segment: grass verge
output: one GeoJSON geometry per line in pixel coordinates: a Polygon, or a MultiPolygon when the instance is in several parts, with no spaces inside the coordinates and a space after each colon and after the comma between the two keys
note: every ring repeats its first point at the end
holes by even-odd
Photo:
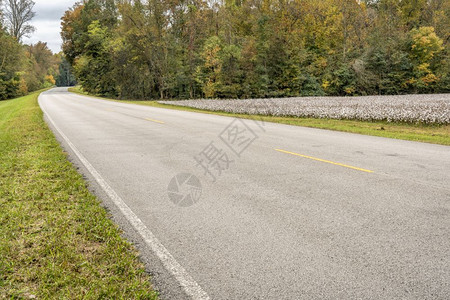
{"type": "Polygon", "coordinates": [[[38,105],[37,100],[39,93],[34,93],[24,97],[0,102],[0,299],[6,298],[94,299],[157,299],[157,294],[152,289],[149,278],[137,257],[137,251],[122,237],[119,229],[108,217],[107,213],[96,198],[88,190],[85,182],[72,165],[44,121],[43,114],[38,105]]]}
{"type": "MultiPolygon", "coordinates": [[[[445,145],[450,145],[450,125],[434,125],[412,124],[400,123],[378,122],[369,122],[352,120],[319,119],[309,118],[287,117],[261,116],[259,115],[237,114],[225,112],[210,111],[193,108],[174,105],[161,104],[156,101],[149,101],[117,100],[98,97],[97,98],[113,101],[129,103],[164,108],[211,114],[248,119],[256,119],[268,122],[307,127],[331,130],[353,133],[383,137],[445,145]]],[[[79,87],[75,87],[68,90],[72,92],[84,95],[89,95],[79,87]]]]}

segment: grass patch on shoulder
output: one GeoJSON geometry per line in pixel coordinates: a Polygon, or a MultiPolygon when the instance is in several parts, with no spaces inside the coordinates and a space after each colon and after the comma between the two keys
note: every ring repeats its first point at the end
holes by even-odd
{"type": "MultiPolygon", "coordinates": [[[[450,145],[450,125],[435,125],[415,124],[380,122],[370,122],[354,120],[321,119],[309,118],[287,117],[281,117],[241,114],[216,111],[211,111],[173,105],[163,104],[153,101],[114,100],[101,97],[96,97],[101,99],[164,108],[211,114],[248,119],[255,119],[270,122],[291,125],[339,131],[353,133],[383,137],[445,145],[450,145]]],[[[72,92],[84,95],[90,95],[78,87],[68,89],[72,92]]]]}
{"type": "Polygon", "coordinates": [[[0,102],[0,298],[23,299],[33,298],[70,299],[157,299],[157,294],[152,289],[149,278],[134,249],[121,235],[120,229],[108,218],[107,213],[96,198],[88,191],[85,181],[72,165],[43,119],[43,114],[38,105],[37,100],[39,93],[34,93],[24,97],[0,102]]]}

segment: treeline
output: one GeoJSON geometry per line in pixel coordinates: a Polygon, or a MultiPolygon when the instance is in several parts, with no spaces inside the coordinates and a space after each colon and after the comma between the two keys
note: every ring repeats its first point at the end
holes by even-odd
{"type": "Polygon", "coordinates": [[[32,33],[35,29],[27,23],[34,17],[33,7],[35,2],[28,0],[24,0],[0,2],[0,100],[18,97],[25,95],[29,92],[44,88],[50,87],[56,84],[65,85],[69,82],[73,83],[74,79],[71,70],[70,66],[64,58],[62,54],[55,54],[48,48],[46,43],[39,42],[34,45],[23,45],[21,42],[22,37],[32,33]]]}
{"type": "Polygon", "coordinates": [[[13,37],[0,27],[0,100],[18,97],[25,95],[29,92],[55,85],[55,78],[58,73],[59,57],[54,55],[48,48],[45,43],[40,42],[34,45],[22,45],[13,37]]]}
{"type": "Polygon", "coordinates": [[[21,45],[21,38],[28,35],[34,31],[34,27],[27,23],[36,15],[33,11],[34,2],[31,0],[7,0],[3,2],[0,0],[0,100],[12,98],[25,95],[29,92],[54,85],[58,69],[59,57],[55,56],[48,48],[46,43],[40,42],[34,45],[21,45]]]}
{"type": "Polygon", "coordinates": [[[228,98],[277,97],[312,95],[360,95],[450,92],[450,51],[449,47],[450,29],[450,1],[442,0],[230,0],[85,0],[66,12],[62,19],[63,50],[84,89],[89,92],[113,97],[138,99],[215,97],[228,98]]]}

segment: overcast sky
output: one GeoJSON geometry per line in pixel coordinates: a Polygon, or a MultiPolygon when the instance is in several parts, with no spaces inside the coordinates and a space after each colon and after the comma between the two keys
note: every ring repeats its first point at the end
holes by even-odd
{"type": "Polygon", "coordinates": [[[30,38],[24,38],[23,42],[27,44],[33,43],[33,44],[39,41],[47,42],[49,48],[55,53],[61,52],[61,47],[60,26],[61,18],[67,9],[75,4],[76,0],[34,0],[35,4],[34,9],[36,15],[31,24],[36,27],[36,31],[32,34],[30,38]]]}

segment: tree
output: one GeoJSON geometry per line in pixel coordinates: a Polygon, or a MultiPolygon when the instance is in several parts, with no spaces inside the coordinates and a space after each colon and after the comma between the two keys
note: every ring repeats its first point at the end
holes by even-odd
{"type": "Polygon", "coordinates": [[[66,11],[61,19],[61,36],[63,41],[62,48],[66,58],[71,65],[73,65],[75,58],[83,52],[81,39],[87,31],[88,24],[83,24],[81,14],[84,8],[83,4],[77,3],[70,9],[66,11]]]}
{"type": "Polygon", "coordinates": [[[27,91],[26,87],[21,86],[22,82],[21,73],[25,64],[25,57],[22,48],[18,42],[1,28],[0,29],[0,100],[11,98],[25,94],[27,91]]]}
{"type": "Polygon", "coordinates": [[[64,56],[62,56],[61,61],[59,65],[59,73],[57,77],[56,78],[56,85],[60,87],[73,86],[77,83],[72,71],[72,67],[64,56]]]}
{"type": "Polygon", "coordinates": [[[216,97],[222,85],[220,75],[222,67],[222,61],[220,58],[220,52],[222,49],[220,38],[216,36],[212,36],[206,41],[201,55],[203,60],[203,65],[197,67],[197,81],[201,84],[203,93],[205,97],[209,98],[216,97]]]}
{"type": "Polygon", "coordinates": [[[420,27],[420,28],[411,30],[410,33],[411,44],[410,53],[412,62],[414,66],[413,68],[414,78],[411,78],[408,82],[417,89],[418,88],[425,90],[431,87],[441,79],[436,76],[431,68],[432,61],[435,56],[444,49],[442,40],[436,35],[433,27],[420,27]]]}
{"type": "Polygon", "coordinates": [[[412,39],[411,52],[412,56],[416,59],[421,63],[427,63],[438,53],[443,50],[443,41],[436,35],[433,27],[419,27],[421,28],[411,30],[410,34],[412,39]]]}
{"type": "Polygon", "coordinates": [[[76,59],[74,69],[79,78],[80,82],[87,91],[96,94],[105,95],[115,97],[118,95],[117,91],[116,82],[112,71],[113,67],[112,56],[110,50],[110,39],[107,27],[101,25],[99,21],[93,21],[88,27],[88,41],[85,46],[85,53],[76,59]]]}
{"type": "Polygon", "coordinates": [[[32,91],[48,87],[54,85],[53,81],[47,79],[56,77],[58,73],[58,66],[60,61],[59,57],[55,56],[49,48],[48,49],[47,43],[39,42],[33,45],[25,46],[26,51],[25,53],[28,59],[27,67],[25,71],[24,77],[27,83],[28,89],[32,91]]]}
{"type": "Polygon", "coordinates": [[[62,19],[63,50],[67,60],[74,68],[78,80],[86,90],[115,97],[137,99],[215,97],[224,98],[340,95],[397,94],[415,92],[446,92],[450,91],[449,0],[182,0],[84,0],[65,13],[62,19]]]}
{"type": "Polygon", "coordinates": [[[6,26],[9,30],[10,34],[14,37],[19,41],[21,41],[23,37],[34,32],[35,28],[31,25],[29,23],[35,15],[33,9],[35,2],[31,0],[5,0],[4,9],[4,17],[6,21],[6,26]]]}

